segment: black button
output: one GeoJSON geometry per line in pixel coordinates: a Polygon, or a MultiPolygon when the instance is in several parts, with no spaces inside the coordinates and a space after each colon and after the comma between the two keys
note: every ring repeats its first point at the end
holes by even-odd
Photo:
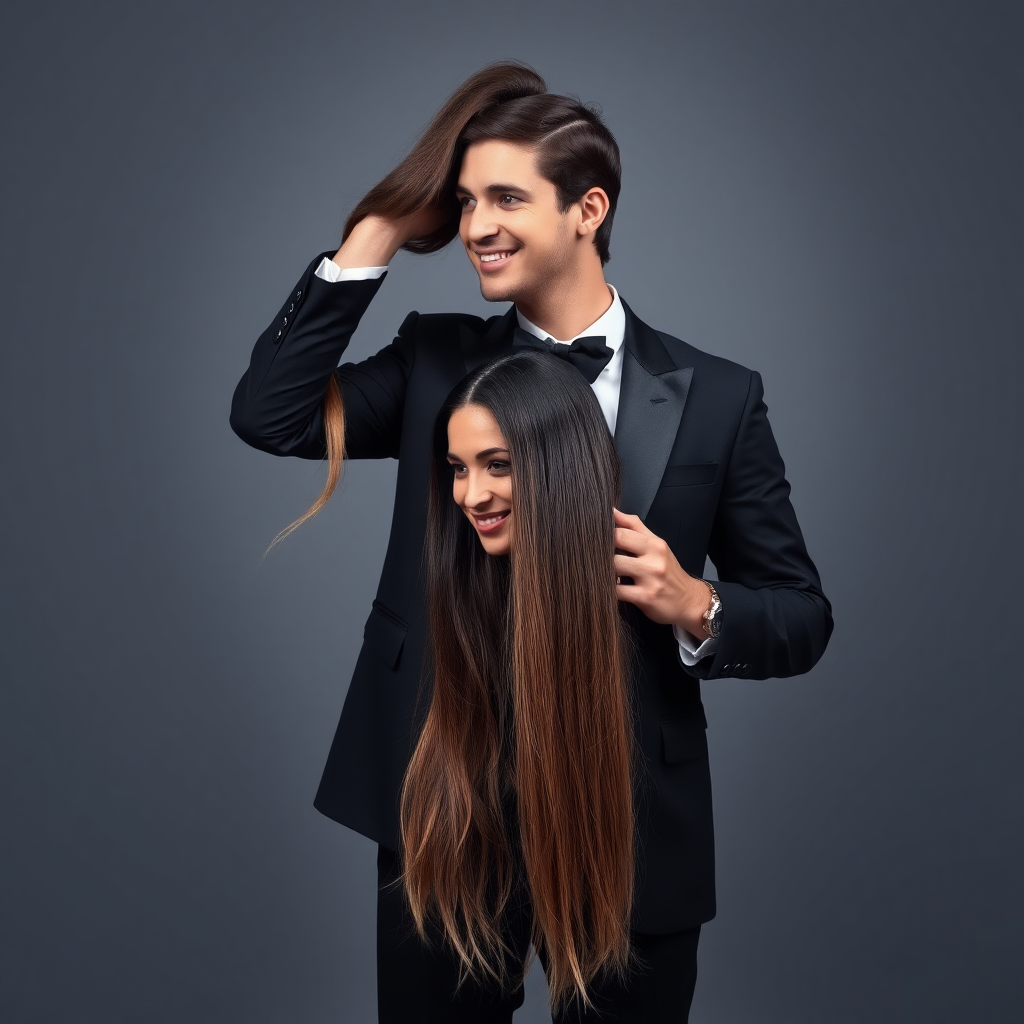
{"type": "Polygon", "coordinates": [[[295,296],[296,300],[301,299],[302,293],[301,289],[297,291],[295,296]]]}
{"type": "Polygon", "coordinates": [[[749,671],[751,667],[750,665],[746,663],[742,665],[742,670],[743,672],[747,672],[749,671]]]}
{"type": "Polygon", "coordinates": [[[277,333],[277,339],[280,340],[283,334],[283,330],[278,329],[280,330],[277,333]]]}
{"type": "Polygon", "coordinates": [[[727,674],[731,671],[733,666],[727,663],[727,664],[723,665],[721,670],[723,674],[727,674]]]}
{"type": "Polygon", "coordinates": [[[283,326],[287,326],[288,322],[288,317],[286,316],[282,320],[283,326]]]}
{"type": "Polygon", "coordinates": [[[288,309],[289,313],[293,311],[295,307],[294,303],[290,303],[288,309]]]}

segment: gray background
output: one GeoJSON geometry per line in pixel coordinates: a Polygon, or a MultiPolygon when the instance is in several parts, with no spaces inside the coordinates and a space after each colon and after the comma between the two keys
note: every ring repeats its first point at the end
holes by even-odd
{"type": "MultiPolygon", "coordinates": [[[[347,209],[399,157],[452,87],[486,61],[512,55],[536,65],[552,88],[600,103],[624,153],[624,184],[607,275],[647,322],[761,371],[803,529],[835,610],[837,629],[822,663],[803,679],[705,684],[716,801],[720,914],[702,935],[695,1024],[1019,1020],[1022,911],[1020,577],[1022,4],[972,3],[398,3],[8,4],[3,15],[3,690],[3,937],[0,1015],[10,1022],[360,1022],[373,1020],[373,846],[311,808],[386,544],[394,466],[354,464],[330,509],[261,562],[266,544],[319,490],[321,467],[267,457],[242,445],[226,425],[230,395],[254,341],[312,255],[335,242],[347,209]]],[[[389,341],[408,309],[489,311],[460,250],[426,260],[400,255],[351,348],[360,357],[389,341]]],[[[520,1021],[543,1021],[543,982],[535,973],[520,1021]]]]}

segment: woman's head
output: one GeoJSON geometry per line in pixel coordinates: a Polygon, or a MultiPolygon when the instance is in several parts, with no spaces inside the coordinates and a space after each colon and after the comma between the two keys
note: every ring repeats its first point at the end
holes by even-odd
{"type": "Polygon", "coordinates": [[[465,404],[452,411],[447,426],[448,448],[446,458],[453,477],[453,499],[476,531],[485,552],[493,556],[508,555],[511,544],[512,481],[508,444],[494,416],[487,407],[477,404],[465,404]]]}
{"type": "Polygon", "coordinates": [[[454,389],[438,415],[435,431],[435,492],[442,503],[447,490],[464,521],[451,514],[438,516],[447,529],[470,526],[488,556],[508,555],[514,536],[521,551],[547,558],[574,545],[573,538],[611,536],[611,510],[619,491],[619,464],[601,409],[589,385],[572,365],[542,353],[524,352],[511,355],[472,372],[454,389]]]}
{"type": "Polygon", "coordinates": [[[624,635],[615,592],[613,510],[619,483],[618,461],[596,397],[576,368],[548,354],[525,352],[502,358],[468,375],[453,391],[436,419],[426,558],[432,680],[430,706],[406,775],[401,806],[405,890],[421,933],[428,915],[435,916],[467,972],[519,984],[503,973],[500,919],[514,892],[520,862],[534,915],[534,945],[547,951],[552,1001],[588,1000],[587,988],[599,973],[621,971],[627,965],[633,878],[632,736],[624,635]]]}

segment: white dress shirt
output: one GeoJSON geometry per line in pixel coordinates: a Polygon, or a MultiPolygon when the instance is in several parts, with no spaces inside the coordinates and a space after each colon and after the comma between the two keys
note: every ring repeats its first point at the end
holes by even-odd
{"type": "MultiPolygon", "coordinates": [[[[605,337],[605,344],[613,350],[613,356],[591,386],[598,400],[610,431],[614,436],[622,374],[625,313],[616,289],[609,284],[613,302],[598,320],[573,338],[567,339],[555,339],[525,318],[520,311],[516,310],[519,327],[541,339],[548,339],[560,344],[570,344],[579,337],[599,335],[605,337]]],[[[342,269],[325,256],[315,271],[317,277],[332,283],[347,281],[376,279],[386,271],[388,267],[375,267],[342,269]]],[[[678,644],[680,659],[686,666],[692,666],[705,657],[712,655],[717,650],[717,639],[709,638],[700,643],[681,627],[673,625],[673,632],[678,644]]]]}

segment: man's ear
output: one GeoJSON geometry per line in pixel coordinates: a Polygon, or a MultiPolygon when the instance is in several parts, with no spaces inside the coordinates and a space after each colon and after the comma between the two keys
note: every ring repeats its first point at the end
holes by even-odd
{"type": "Polygon", "coordinates": [[[577,234],[581,237],[588,237],[593,235],[598,229],[607,215],[610,208],[610,202],[605,191],[599,187],[595,186],[588,190],[578,201],[579,213],[579,219],[577,225],[577,234]]]}

